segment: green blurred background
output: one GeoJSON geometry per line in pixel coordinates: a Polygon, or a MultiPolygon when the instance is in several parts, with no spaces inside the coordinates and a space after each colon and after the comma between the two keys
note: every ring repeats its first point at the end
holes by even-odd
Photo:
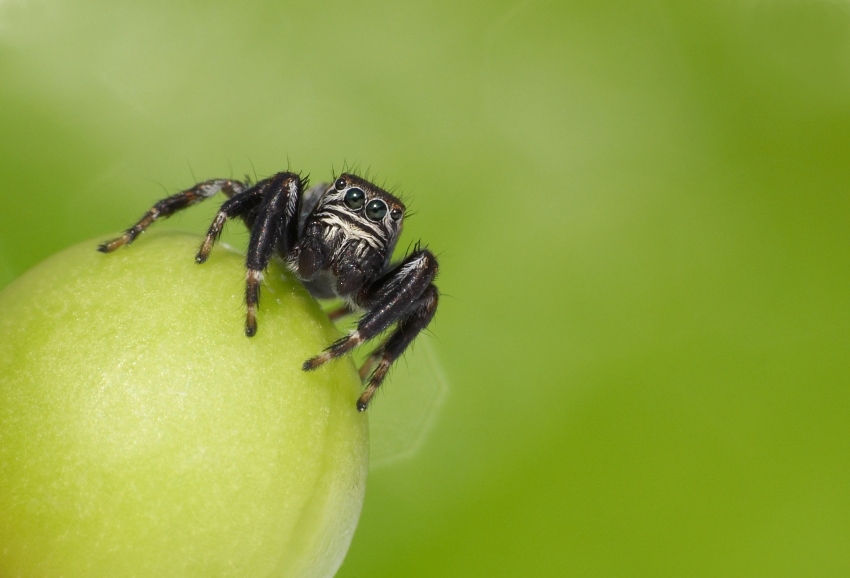
{"type": "MultiPolygon", "coordinates": [[[[0,286],[62,247],[126,227],[155,200],[208,177],[270,174],[288,166],[326,180],[347,161],[403,192],[417,214],[406,222],[406,240],[424,239],[440,256],[443,299],[428,344],[449,387],[418,450],[371,471],[363,517],[340,576],[850,576],[850,121],[850,3],[842,1],[436,1],[419,3],[0,0],[0,286]]],[[[211,202],[160,226],[203,231],[218,203],[211,202]]],[[[391,410],[389,392],[369,412],[391,410]]],[[[245,235],[232,226],[229,239],[244,245],[245,235]]]]}

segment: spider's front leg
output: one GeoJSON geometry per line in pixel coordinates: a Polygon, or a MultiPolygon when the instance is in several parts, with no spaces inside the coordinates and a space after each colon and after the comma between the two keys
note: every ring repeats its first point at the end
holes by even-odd
{"type": "Polygon", "coordinates": [[[168,217],[175,213],[210,197],[221,191],[229,197],[237,195],[246,189],[246,185],[238,181],[227,179],[214,179],[199,183],[188,189],[159,201],[140,219],[120,237],[99,245],[98,250],[104,253],[112,252],[122,246],[132,243],[135,238],[158,219],[168,217]]]}
{"type": "Polygon", "coordinates": [[[247,308],[245,333],[249,337],[254,336],[257,328],[256,315],[260,292],[260,284],[262,272],[267,266],[274,252],[278,250],[285,256],[291,253],[298,239],[298,219],[306,180],[292,172],[281,172],[257,184],[256,188],[262,195],[262,201],[252,219],[251,232],[246,261],[247,268],[246,279],[246,304],[247,308]]]}
{"type": "Polygon", "coordinates": [[[377,363],[368,384],[357,405],[359,411],[364,411],[385,377],[393,362],[400,356],[421,330],[427,326],[435,313],[438,302],[438,290],[432,282],[438,270],[436,258],[427,250],[420,250],[411,254],[398,265],[374,283],[362,290],[359,296],[367,305],[368,312],[361,318],[355,331],[335,342],[320,355],[305,362],[302,368],[306,371],[313,370],[327,362],[346,353],[360,344],[373,338],[398,321],[397,327],[387,339],[369,358],[361,371],[362,378],[370,367],[377,363]]]}

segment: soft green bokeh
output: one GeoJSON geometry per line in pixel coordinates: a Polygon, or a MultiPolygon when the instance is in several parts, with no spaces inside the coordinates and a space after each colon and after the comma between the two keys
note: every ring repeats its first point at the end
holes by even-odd
{"type": "Polygon", "coordinates": [[[202,268],[190,259],[200,242],[197,236],[171,234],[140,239],[131,249],[107,255],[96,252],[96,241],[83,243],[50,258],[0,293],[0,576],[245,576],[332,576],[340,565],[353,535],[362,505],[368,460],[368,425],[354,407],[361,387],[352,363],[347,361],[306,374],[299,365],[338,335],[302,286],[273,266],[266,274],[259,333],[251,340],[243,336],[242,289],[243,257],[220,247],[202,268]]]}
{"type": "MultiPolygon", "coordinates": [[[[824,0],[381,2],[143,2],[5,0],[0,6],[0,195],[0,274],[9,279],[62,247],[127,225],[158,198],[207,177],[271,173],[287,165],[325,180],[347,160],[399,187],[417,214],[406,222],[405,240],[423,239],[440,256],[442,300],[431,333],[419,339],[434,351],[450,389],[417,450],[372,470],[360,527],[339,576],[838,576],[850,574],[850,265],[850,3],[824,0]]],[[[374,424],[406,387],[404,362],[370,408],[374,424]]],[[[202,231],[216,210],[213,201],[159,226],[202,231]]],[[[244,247],[245,233],[233,225],[230,241],[244,247]]],[[[405,362],[416,368],[418,347],[405,362]]]]}

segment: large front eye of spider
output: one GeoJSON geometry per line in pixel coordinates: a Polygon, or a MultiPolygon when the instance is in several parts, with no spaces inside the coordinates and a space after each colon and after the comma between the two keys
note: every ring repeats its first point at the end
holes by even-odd
{"type": "Polygon", "coordinates": [[[366,216],[373,221],[379,221],[387,214],[387,205],[382,200],[374,199],[367,204],[366,209],[366,216]]]}
{"type": "Polygon", "coordinates": [[[352,210],[358,210],[363,206],[365,199],[365,195],[364,191],[358,188],[351,188],[346,193],[344,199],[345,204],[352,210]]]}

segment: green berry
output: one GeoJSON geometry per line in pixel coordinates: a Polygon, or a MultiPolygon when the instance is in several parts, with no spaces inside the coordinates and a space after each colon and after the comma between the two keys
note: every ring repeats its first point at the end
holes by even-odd
{"type": "Polygon", "coordinates": [[[346,554],[362,505],[368,461],[368,422],[356,409],[360,383],[351,359],[342,358],[307,374],[300,367],[339,335],[304,288],[274,264],[264,276],[256,337],[244,336],[244,257],[224,247],[217,247],[206,265],[195,265],[194,258],[200,239],[185,233],[141,236],[132,246],[107,255],[97,252],[94,240],[61,252],[31,270],[0,293],[0,576],[246,576],[332,576],[346,554]]]}

